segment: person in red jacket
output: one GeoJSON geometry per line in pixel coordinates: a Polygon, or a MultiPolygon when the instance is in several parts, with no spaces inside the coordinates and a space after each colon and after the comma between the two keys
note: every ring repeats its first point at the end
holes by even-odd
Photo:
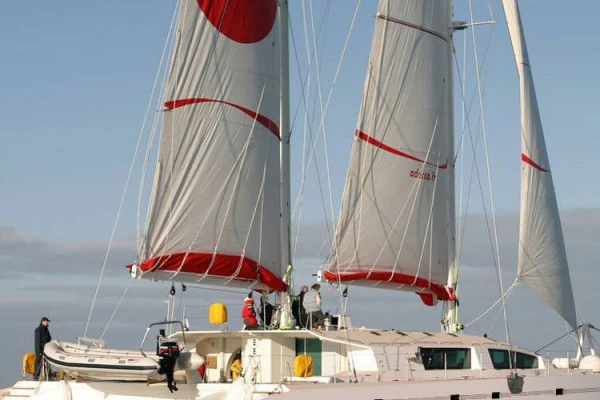
{"type": "Polygon", "coordinates": [[[250,292],[244,302],[244,305],[242,311],[242,317],[244,325],[243,329],[249,330],[250,329],[256,329],[258,326],[258,322],[256,318],[256,313],[254,307],[254,302],[252,296],[252,292],[250,292]]]}

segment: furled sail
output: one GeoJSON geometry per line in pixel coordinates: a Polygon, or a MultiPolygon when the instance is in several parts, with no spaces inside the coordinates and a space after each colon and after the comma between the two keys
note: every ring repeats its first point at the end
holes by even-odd
{"type": "Polygon", "coordinates": [[[521,108],[521,158],[522,162],[521,173],[521,202],[518,277],[523,281],[575,329],[577,325],[575,308],[561,225],[549,163],[527,50],[518,7],[516,0],[503,0],[503,4],[520,78],[521,108]]]}
{"type": "Polygon", "coordinates": [[[215,285],[233,285],[260,289],[285,290],[287,285],[281,280],[280,229],[280,52],[278,5],[277,0],[184,0],[181,4],[175,52],[166,90],[163,120],[147,234],[139,265],[143,277],[215,285]]]}
{"type": "Polygon", "coordinates": [[[451,120],[451,83],[449,59],[451,1],[397,1],[381,0],[379,5],[360,115],[357,125],[339,222],[328,268],[323,275],[326,280],[418,292],[427,304],[433,304],[436,298],[446,300],[452,298],[452,291],[446,287],[449,266],[454,253],[448,249],[453,243],[453,136],[451,120]]]}

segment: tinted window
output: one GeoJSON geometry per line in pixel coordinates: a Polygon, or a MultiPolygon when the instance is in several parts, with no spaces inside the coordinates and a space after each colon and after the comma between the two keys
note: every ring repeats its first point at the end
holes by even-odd
{"type": "Polygon", "coordinates": [[[470,354],[470,349],[466,348],[420,348],[420,354],[425,370],[446,369],[471,369],[470,354]]]}
{"type": "MultiPolygon", "coordinates": [[[[519,369],[534,369],[538,368],[538,360],[536,356],[534,356],[518,352],[511,352],[513,359],[515,367],[519,369]]],[[[492,363],[495,369],[509,369],[510,367],[507,350],[493,349],[489,349],[489,353],[492,361],[492,363]]]]}

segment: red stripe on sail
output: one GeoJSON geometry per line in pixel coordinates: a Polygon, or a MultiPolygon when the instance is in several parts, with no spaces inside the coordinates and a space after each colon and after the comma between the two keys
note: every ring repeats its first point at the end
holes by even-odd
{"type": "Polygon", "coordinates": [[[169,101],[165,103],[166,110],[171,110],[189,105],[201,103],[217,103],[229,105],[241,111],[257,121],[277,137],[280,138],[280,134],[279,129],[276,123],[264,116],[256,112],[242,106],[229,102],[215,99],[201,98],[190,98],[186,99],[180,99],[173,101],[169,101]]]}
{"type": "Polygon", "coordinates": [[[372,145],[388,152],[392,154],[400,156],[405,158],[436,167],[440,169],[446,169],[448,165],[447,160],[444,164],[440,165],[426,161],[414,156],[391,147],[386,145],[361,131],[357,130],[356,135],[361,139],[372,145]]]}
{"type": "Polygon", "coordinates": [[[521,156],[522,161],[541,171],[545,172],[549,172],[550,171],[542,167],[538,164],[536,163],[526,155],[523,152],[521,156]]]}
{"type": "Polygon", "coordinates": [[[202,275],[206,274],[212,277],[222,277],[226,279],[249,281],[257,281],[261,282],[273,290],[281,292],[287,291],[287,284],[266,268],[260,265],[255,261],[251,259],[237,255],[218,254],[208,253],[177,253],[175,254],[159,256],[144,262],[138,267],[144,272],[152,272],[157,271],[177,273],[177,272],[202,275]]]}
{"type": "MultiPolygon", "coordinates": [[[[405,274],[396,273],[391,271],[370,271],[346,272],[338,274],[327,271],[322,274],[327,281],[335,282],[368,281],[380,282],[384,283],[389,282],[401,285],[406,285],[420,289],[428,289],[440,299],[446,301],[455,299],[452,294],[452,290],[441,284],[432,282],[426,279],[405,274]]],[[[424,301],[428,306],[434,304],[428,304],[424,301]]]]}

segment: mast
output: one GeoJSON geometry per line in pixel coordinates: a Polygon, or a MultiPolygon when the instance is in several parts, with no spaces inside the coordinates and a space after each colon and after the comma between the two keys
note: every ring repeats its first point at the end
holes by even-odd
{"type": "Polygon", "coordinates": [[[448,67],[447,80],[448,110],[448,147],[451,158],[448,167],[448,193],[447,198],[448,214],[448,225],[447,229],[448,241],[448,279],[447,286],[453,290],[454,295],[454,299],[444,300],[444,305],[443,309],[445,313],[442,326],[443,331],[450,333],[454,333],[462,330],[462,326],[458,321],[458,309],[456,297],[456,292],[458,281],[458,266],[456,260],[456,220],[455,199],[456,195],[455,191],[454,134],[454,102],[453,63],[454,49],[453,34],[455,28],[453,22],[453,7],[452,0],[449,0],[448,9],[448,14],[447,69],[448,67]]]}
{"type": "Polygon", "coordinates": [[[280,149],[280,189],[281,209],[280,228],[281,240],[281,268],[280,275],[288,285],[288,292],[279,292],[279,303],[282,307],[279,322],[280,328],[291,328],[291,304],[289,294],[293,292],[293,283],[291,279],[292,269],[291,234],[291,212],[290,208],[291,190],[290,145],[290,139],[291,135],[290,126],[289,81],[289,23],[288,0],[281,0],[280,5],[280,48],[281,54],[280,61],[281,69],[280,74],[281,78],[280,119],[280,130],[281,134],[280,149]]]}
{"type": "Polygon", "coordinates": [[[291,220],[290,203],[291,193],[290,152],[290,115],[289,92],[289,59],[288,18],[288,0],[281,0],[280,5],[281,70],[281,74],[280,127],[281,134],[280,151],[280,169],[281,201],[281,276],[285,276],[288,266],[292,266],[291,241],[291,220]]]}

